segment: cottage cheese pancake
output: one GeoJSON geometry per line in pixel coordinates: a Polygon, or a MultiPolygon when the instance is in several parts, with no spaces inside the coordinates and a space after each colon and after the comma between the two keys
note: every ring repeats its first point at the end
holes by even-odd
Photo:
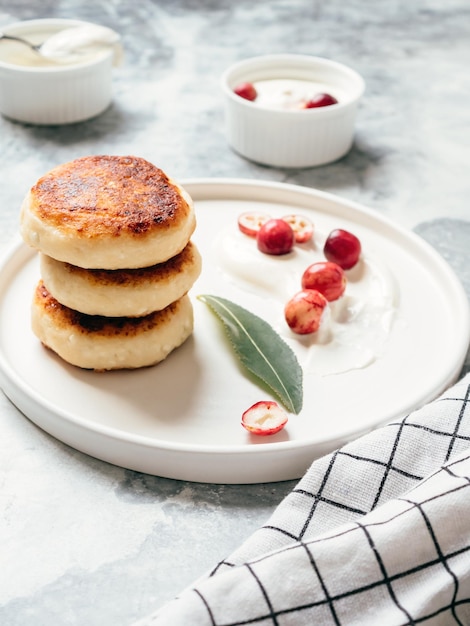
{"type": "Polygon", "coordinates": [[[179,299],[191,288],[201,272],[201,256],[195,244],[189,242],[182,252],[163,263],[140,269],[108,270],[94,269],[85,269],[56,260],[40,253],[40,267],[42,279],[48,290],[56,300],[68,307],[89,315],[118,316],[141,316],[166,307],[172,302],[179,299]]]}
{"type": "Polygon", "coordinates": [[[196,224],[193,202],[185,190],[154,165],[139,157],[98,155],[83,157],[56,167],[39,179],[31,189],[23,203],[21,215],[21,233],[27,244],[53,258],[84,268],[115,269],[145,267],[161,263],[182,251],[190,239],[196,224]]]}
{"type": "Polygon", "coordinates": [[[83,368],[97,370],[130,369],[153,365],[163,360],[189,337],[193,329],[193,311],[191,301],[187,295],[162,310],[140,318],[91,316],[82,314],[60,304],[48,291],[40,280],[34,294],[32,306],[32,329],[41,342],[70,364],[83,368]]]}

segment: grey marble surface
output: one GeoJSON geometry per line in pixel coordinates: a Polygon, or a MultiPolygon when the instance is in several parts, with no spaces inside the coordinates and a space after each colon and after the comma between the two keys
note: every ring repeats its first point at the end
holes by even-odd
{"type": "MultiPolygon", "coordinates": [[[[466,0],[438,0],[374,2],[370,0],[275,0],[263,3],[257,0],[95,0],[83,3],[77,0],[0,0],[0,28],[13,21],[41,17],[82,18],[109,26],[122,33],[126,62],[114,72],[114,98],[112,106],[99,118],[67,127],[34,127],[0,119],[0,245],[3,250],[17,233],[19,208],[24,195],[37,178],[54,165],[88,153],[134,154],[147,158],[179,180],[204,177],[250,178],[294,183],[335,193],[367,206],[427,239],[450,263],[470,294],[469,225],[470,92],[470,8],[466,0]],[[350,65],[363,75],[368,86],[359,113],[355,143],[350,153],[339,162],[314,169],[286,171],[257,166],[232,153],[225,141],[218,77],[228,64],[248,56],[278,52],[295,52],[325,56],[350,65]]],[[[295,483],[291,482],[257,485],[205,485],[152,477],[116,467],[83,455],[47,435],[22,416],[2,394],[0,398],[0,624],[7,626],[123,626],[157,608],[239,545],[269,514],[295,483]]]]}

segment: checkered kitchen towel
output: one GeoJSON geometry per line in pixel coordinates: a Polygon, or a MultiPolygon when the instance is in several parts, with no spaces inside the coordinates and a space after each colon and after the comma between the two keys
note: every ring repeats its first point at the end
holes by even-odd
{"type": "Polygon", "coordinates": [[[262,626],[346,625],[381,626],[425,624],[431,626],[457,624],[470,626],[470,378],[470,373],[435,401],[400,420],[387,425],[314,462],[304,477],[281,503],[265,526],[256,531],[232,556],[217,566],[211,575],[200,580],[174,600],[135,626],[235,626],[251,624],[262,626]]]}

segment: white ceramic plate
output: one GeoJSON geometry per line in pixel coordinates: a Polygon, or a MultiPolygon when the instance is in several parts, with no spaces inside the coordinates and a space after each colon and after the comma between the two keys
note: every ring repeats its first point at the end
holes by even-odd
{"type": "Polygon", "coordinates": [[[443,259],[419,237],[388,222],[372,211],[329,194],[292,185],[244,180],[202,180],[183,183],[195,201],[199,225],[194,238],[203,256],[205,269],[191,292],[195,313],[195,329],[192,337],[159,366],[135,371],[95,373],[70,366],[42,347],[30,331],[30,301],[39,273],[36,254],[20,242],[7,254],[0,271],[0,382],[5,393],[28,418],[63,442],[94,457],[130,469],[177,479],[216,483],[257,483],[299,478],[316,457],[389,420],[394,419],[432,399],[456,379],[465,358],[470,336],[468,301],[460,283],[443,259]],[[257,209],[279,216],[299,211],[310,216],[321,233],[339,227],[353,231],[361,239],[365,253],[377,254],[398,283],[398,316],[380,358],[367,367],[328,376],[304,374],[304,407],[299,415],[292,415],[286,428],[273,437],[252,437],[239,425],[242,412],[253,403],[270,396],[245,376],[225,339],[220,323],[196,295],[206,293],[227,297],[258,314],[267,313],[272,304],[230,282],[218,268],[212,244],[221,231],[235,229],[239,212],[257,209]]]}

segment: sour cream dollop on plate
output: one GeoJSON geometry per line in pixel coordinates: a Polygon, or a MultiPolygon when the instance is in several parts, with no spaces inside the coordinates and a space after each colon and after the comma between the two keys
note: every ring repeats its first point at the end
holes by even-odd
{"type": "Polygon", "coordinates": [[[269,318],[264,317],[293,349],[305,371],[319,375],[330,375],[367,367],[380,357],[395,321],[399,302],[399,289],[394,276],[388,267],[375,256],[365,250],[357,265],[347,272],[348,283],[344,295],[338,300],[329,304],[323,315],[319,331],[310,335],[297,335],[289,329],[283,316],[284,306],[288,299],[301,289],[301,277],[304,270],[311,264],[317,261],[325,260],[321,252],[325,236],[317,231],[311,244],[296,245],[291,253],[279,256],[272,256],[259,252],[254,239],[230,229],[220,234],[215,243],[215,255],[221,270],[238,288],[255,294],[270,304],[266,308],[269,318]]]}

